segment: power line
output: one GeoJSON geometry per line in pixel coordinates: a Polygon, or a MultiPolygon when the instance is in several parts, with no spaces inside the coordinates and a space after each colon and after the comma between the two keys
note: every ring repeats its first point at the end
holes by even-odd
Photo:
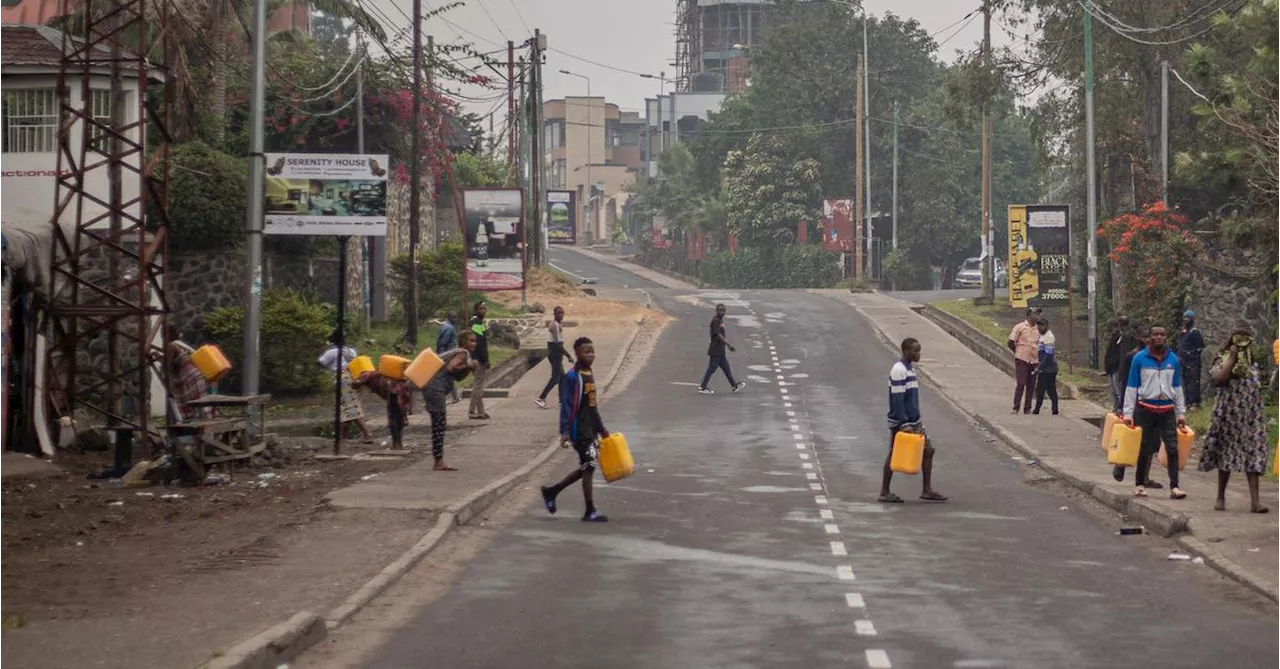
{"type": "Polygon", "coordinates": [[[940,50],[947,43],[964,31],[964,29],[976,19],[977,15],[976,13],[971,13],[967,21],[959,28],[943,41],[937,44],[937,48],[940,50]]]}
{"type": "Polygon", "coordinates": [[[1077,0],[1077,4],[1083,9],[1094,19],[1120,36],[1135,43],[1152,46],[1164,46],[1177,44],[1198,38],[1213,29],[1214,25],[1212,24],[1196,33],[1179,39],[1158,41],[1141,39],[1133,36],[1124,30],[1112,24],[1099,13],[1092,10],[1084,4],[1082,0],[1077,0]]]}
{"type": "Polygon", "coordinates": [[[528,33],[532,34],[534,32],[525,19],[517,4],[516,0],[508,0],[512,7],[515,11],[517,16],[523,25],[528,33]]]}
{"type": "Polygon", "coordinates": [[[603,63],[562,51],[553,47],[548,47],[547,50],[552,51],[575,60],[594,65],[598,67],[633,75],[645,77],[653,76],[649,74],[603,63]]]}
{"type": "Polygon", "coordinates": [[[492,25],[497,29],[504,39],[510,41],[509,37],[501,27],[494,19],[488,9],[485,5],[484,0],[477,0],[477,3],[492,25]]]}
{"type": "Polygon", "coordinates": [[[1206,19],[1211,19],[1216,11],[1227,8],[1225,7],[1235,0],[1212,0],[1175,23],[1163,26],[1148,28],[1133,26],[1125,23],[1115,15],[1095,4],[1091,7],[1096,14],[1100,14],[1126,31],[1136,33],[1150,33],[1163,32],[1177,29],[1186,25],[1197,23],[1206,19]]]}

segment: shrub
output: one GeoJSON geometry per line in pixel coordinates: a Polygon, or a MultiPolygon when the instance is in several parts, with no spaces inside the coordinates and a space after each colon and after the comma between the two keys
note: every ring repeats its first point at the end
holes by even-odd
{"type": "MultiPolygon", "coordinates": [[[[329,307],[289,290],[271,290],[263,292],[261,308],[260,349],[260,387],[262,391],[278,395],[301,395],[314,393],[327,385],[321,369],[316,363],[335,324],[335,315],[329,307]]],[[[223,386],[240,387],[241,381],[239,374],[243,364],[243,327],[244,311],[242,306],[219,308],[205,316],[205,326],[211,339],[219,345],[235,366],[224,382],[223,386]]]]}
{"type": "Polygon", "coordinates": [[[840,255],[812,245],[789,245],[779,249],[742,248],[736,252],[716,252],[705,257],[699,265],[699,278],[715,287],[747,289],[771,288],[788,289],[811,288],[832,288],[840,279],[840,255]]]}
{"type": "Polygon", "coordinates": [[[198,140],[177,145],[171,151],[169,160],[172,168],[169,185],[171,201],[170,247],[174,250],[219,250],[237,247],[244,237],[247,169],[243,160],[216,150],[198,140]]]}
{"type": "Polygon", "coordinates": [[[894,290],[931,290],[933,285],[932,269],[927,260],[919,260],[910,256],[907,252],[901,249],[892,250],[883,260],[883,276],[892,283],[894,290]]]}
{"type": "MultiPolygon", "coordinates": [[[[446,243],[435,249],[424,250],[419,253],[418,283],[419,287],[418,314],[423,319],[442,315],[450,309],[456,310],[460,305],[462,289],[464,258],[462,245],[457,243],[446,243]]],[[[391,259],[389,274],[403,305],[409,302],[409,286],[410,264],[408,254],[391,259]]]]}

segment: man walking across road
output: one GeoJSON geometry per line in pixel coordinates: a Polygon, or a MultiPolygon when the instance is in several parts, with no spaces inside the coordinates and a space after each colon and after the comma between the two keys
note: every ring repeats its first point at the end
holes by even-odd
{"type": "Polygon", "coordinates": [[[1166,330],[1160,326],[1152,326],[1149,331],[1149,342],[1146,348],[1134,356],[1126,389],[1123,418],[1127,426],[1137,425],[1142,428],[1142,443],[1135,473],[1136,483],[1135,496],[1146,497],[1148,488],[1160,488],[1148,479],[1151,460],[1162,441],[1167,453],[1167,469],[1170,480],[1170,498],[1181,499],[1187,495],[1178,488],[1177,428],[1185,425],[1186,408],[1179,359],[1166,345],[1166,330]]]}
{"type": "Polygon", "coordinates": [[[889,401],[888,424],[890,432],[890,447],[884,463],[881,489],[878,501],[884,503],[902,503],[903,499],[891,492],[890,485],[893,472],[891,468],[893,442],[899,431],[923,435],[926,439],[922,467],[923,486],[920,500],[942,502],[949,499],[933,490],[931,482],[934,449],[922,422],[919,405],[918,381],[913,366],[920,360],[921,346],[915,338],[906,338],[901,344],[902,357],[891,369],[889,380],[889,401]]]}
{"type": "MultiPolygon", "coordinates": [[[[439,355],[459,347],[459,339],[456,324],[456,314],[450,311],[446,316],[446,321],[439,327],[435,351],[439,355]]],[[[448,387],[453,403],[458,403],[460,399],[456,383],[449,376],[448,387]]]]}
{"type": "Polygon", "coordinates": [[[1121,372],[1121,367],[1126,356],[1138,346],[1137,341],[1130,328],[1129,320],[1123,316],[1113,317],[1110,322],[1108,342],[1104,358],[1104,370],[1108,377],[1113,403],[1117,411],[1121,407],[1127,381],[1127,374],[1121,372]]]}
{"type": "Polygon", "coordinates": [[[553,319],[547,322],[548,337],[547,342],[548,361],[551,368],[551,377],[539,396],[535,401],[536,405],[544,409],[548,408],[545,400],[550,391],[561,383],[564,375],[563,362],[566,358],[572,364],[574,359],[565,349],[563,341],[562,322],[566,313],[562,307],[556,306],[553,311],[553,319]]]}
{"type": "Polygon", "coordinates": [[[1038,361],[1035,369],[1036,387],[1036,399],[1033,414],[1039,414],[1047,393],[1051,401],[1052,415],[1059,415],[1059,399],[1056,382],[1056,378],[1058,371],[1058,364],[1056,358],[1056,337],[1049,328],[1049,322],[1047,318],[1041,316],[1036,324],[1040,334],[1038,348],[1038,361]]]}
{"type": "Polygon", "coordinates": [[[593,500],[593,480],[596,466],[597,440],[610,436],[603,423],[598,409],[597,394],[592,368],[595,357],[593,342],[586,336],[574,341],[574,351],[577,356],[577,363],[565,376],[560,385],[559,393],[561,404],[559,421],[562,447],[573,446],[579,457],[579,467],[555,485],[540,487],[545,506],[551,515],[557,512],[556,498],[560,492],[581,479],[585,505],[584,522],[607,522],[608,518],[596,510],[593,500]]]}
{"type": "Polygon", "coordinates": [[[487,375],[490,365],[490,360],[487,336],[488,329],[485,318],[487,311],[486,305],[482,300],[475,303],[470,325],[471,332],[476,335],[476,346],[472,357],[477,363],[474,372],[474,380],[471,391],[471,401],[469,407],[469,418],[475,420],[486,420],[490,418],[485,409],[483,400],[487,375]]]}
{"type": "Polygon", "coordinates": [[[1185,385],[1186,403],[1190,409],[1196,409],[1201,403],[1201,359],[1205,343],[1202,333],[1196,326],[1196,316],[1193,310],[1186,310],[1183,315],[1183,326],[1179,335],[1177,346],[1177,353],[1182,365],[1182,374],[1185,385]]]}
{"type": "Polygon", "coordinates": [[[714,394],[714,390],[709,389],[708,384],[712,376],[717,369],[723,370],[733,392],[738,392],[746,386],[745,382],[736,382],[732,374],[725,350],[736,352],[736,348],[729,344],[725,336],[725,329],[724,320],[726,312],[725,304],[717,304],[714,317],[710,323],[710,342],[708,350],[709,364],[697,392],[704,394],[714,394]]]}
{"type": "Polygon", "coordinates": [[[1012,410],[1015,415],[1021,408],[1022,413],[1030,414],[1034,390],[1034,372],[1038,357],[1039,332],[1036,325],[1040,312],[1039,308],[1027,308],[1025,320],[1015,325],[1010,334],[1007,343],[1009,350],[1014,353],[1016,369],[1016,385],[1012,410]]]}

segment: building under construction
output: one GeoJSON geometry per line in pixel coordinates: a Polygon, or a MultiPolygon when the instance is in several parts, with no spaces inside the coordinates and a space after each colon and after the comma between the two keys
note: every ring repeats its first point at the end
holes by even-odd
{"type": "Polygon", "coordinates": [[[772,6],[771,0],[678,0],[676,20],[676,92],[742,92],[747,86],[748,63],[752,48],[760,43],[772,6]]]}

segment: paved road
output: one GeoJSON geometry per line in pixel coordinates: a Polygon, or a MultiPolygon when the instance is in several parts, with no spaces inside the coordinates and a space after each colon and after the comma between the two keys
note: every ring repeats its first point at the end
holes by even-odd
{"type": "Polygon", "coordinates": [[[577,277],[595,279],[597,284],[621,286],[646,290],[661,289],[659,284],[577,253],[554,247],[549,248],[548,257],[552,266],[577,277]]]}
{"type": "MultiPolygon", "coordinates": [[[[912,291],[887,292],[887,294],[900,299],[918,304],[926,304],[946,300],[968,299],[978,297],[981,293],[980,289],[959,288],[946,290],[912,291]]],[[[996,295],[999,296],[999,290],[996,295]]]]}
{"type": "Polygon", "coordinates": [[[659,292],[661,305],[676,317],[641,376],[604,408],[607,425],[628,435],[639,464],[637,475],[613,485],[597,484],[597,504],[612,520],[604,525],[580,523],[581,497],[576,487],[563,493],[556,517],[532,506],[468,566],[447,594],[419,613],[367,657],[363,667],[420,667],[425,658],[441,667],[1028,667],[1274,667],[1277,655],[1276,608],[1195,565],[1167,561],[1158,539],[1116,536],[1117,520],[1100,516],[991,444],[943,399],[924,389],[922,410],[939,450],[935,485],[953,500],[938,506],[917,501],[919,477],[898,477],[895,488],[909,503],[890,507],[874,502],[886,440],[886,377],[892,358],[858,316],[824,297],[784,292],[698,293],[698,302],[659,292]],[[728,303],[735,372],[750,382],[743,394],[729,394],[722,376],[711,383],[720,394],[697,396],[694,387],[705,361],[706,302],[728,303]]]}

